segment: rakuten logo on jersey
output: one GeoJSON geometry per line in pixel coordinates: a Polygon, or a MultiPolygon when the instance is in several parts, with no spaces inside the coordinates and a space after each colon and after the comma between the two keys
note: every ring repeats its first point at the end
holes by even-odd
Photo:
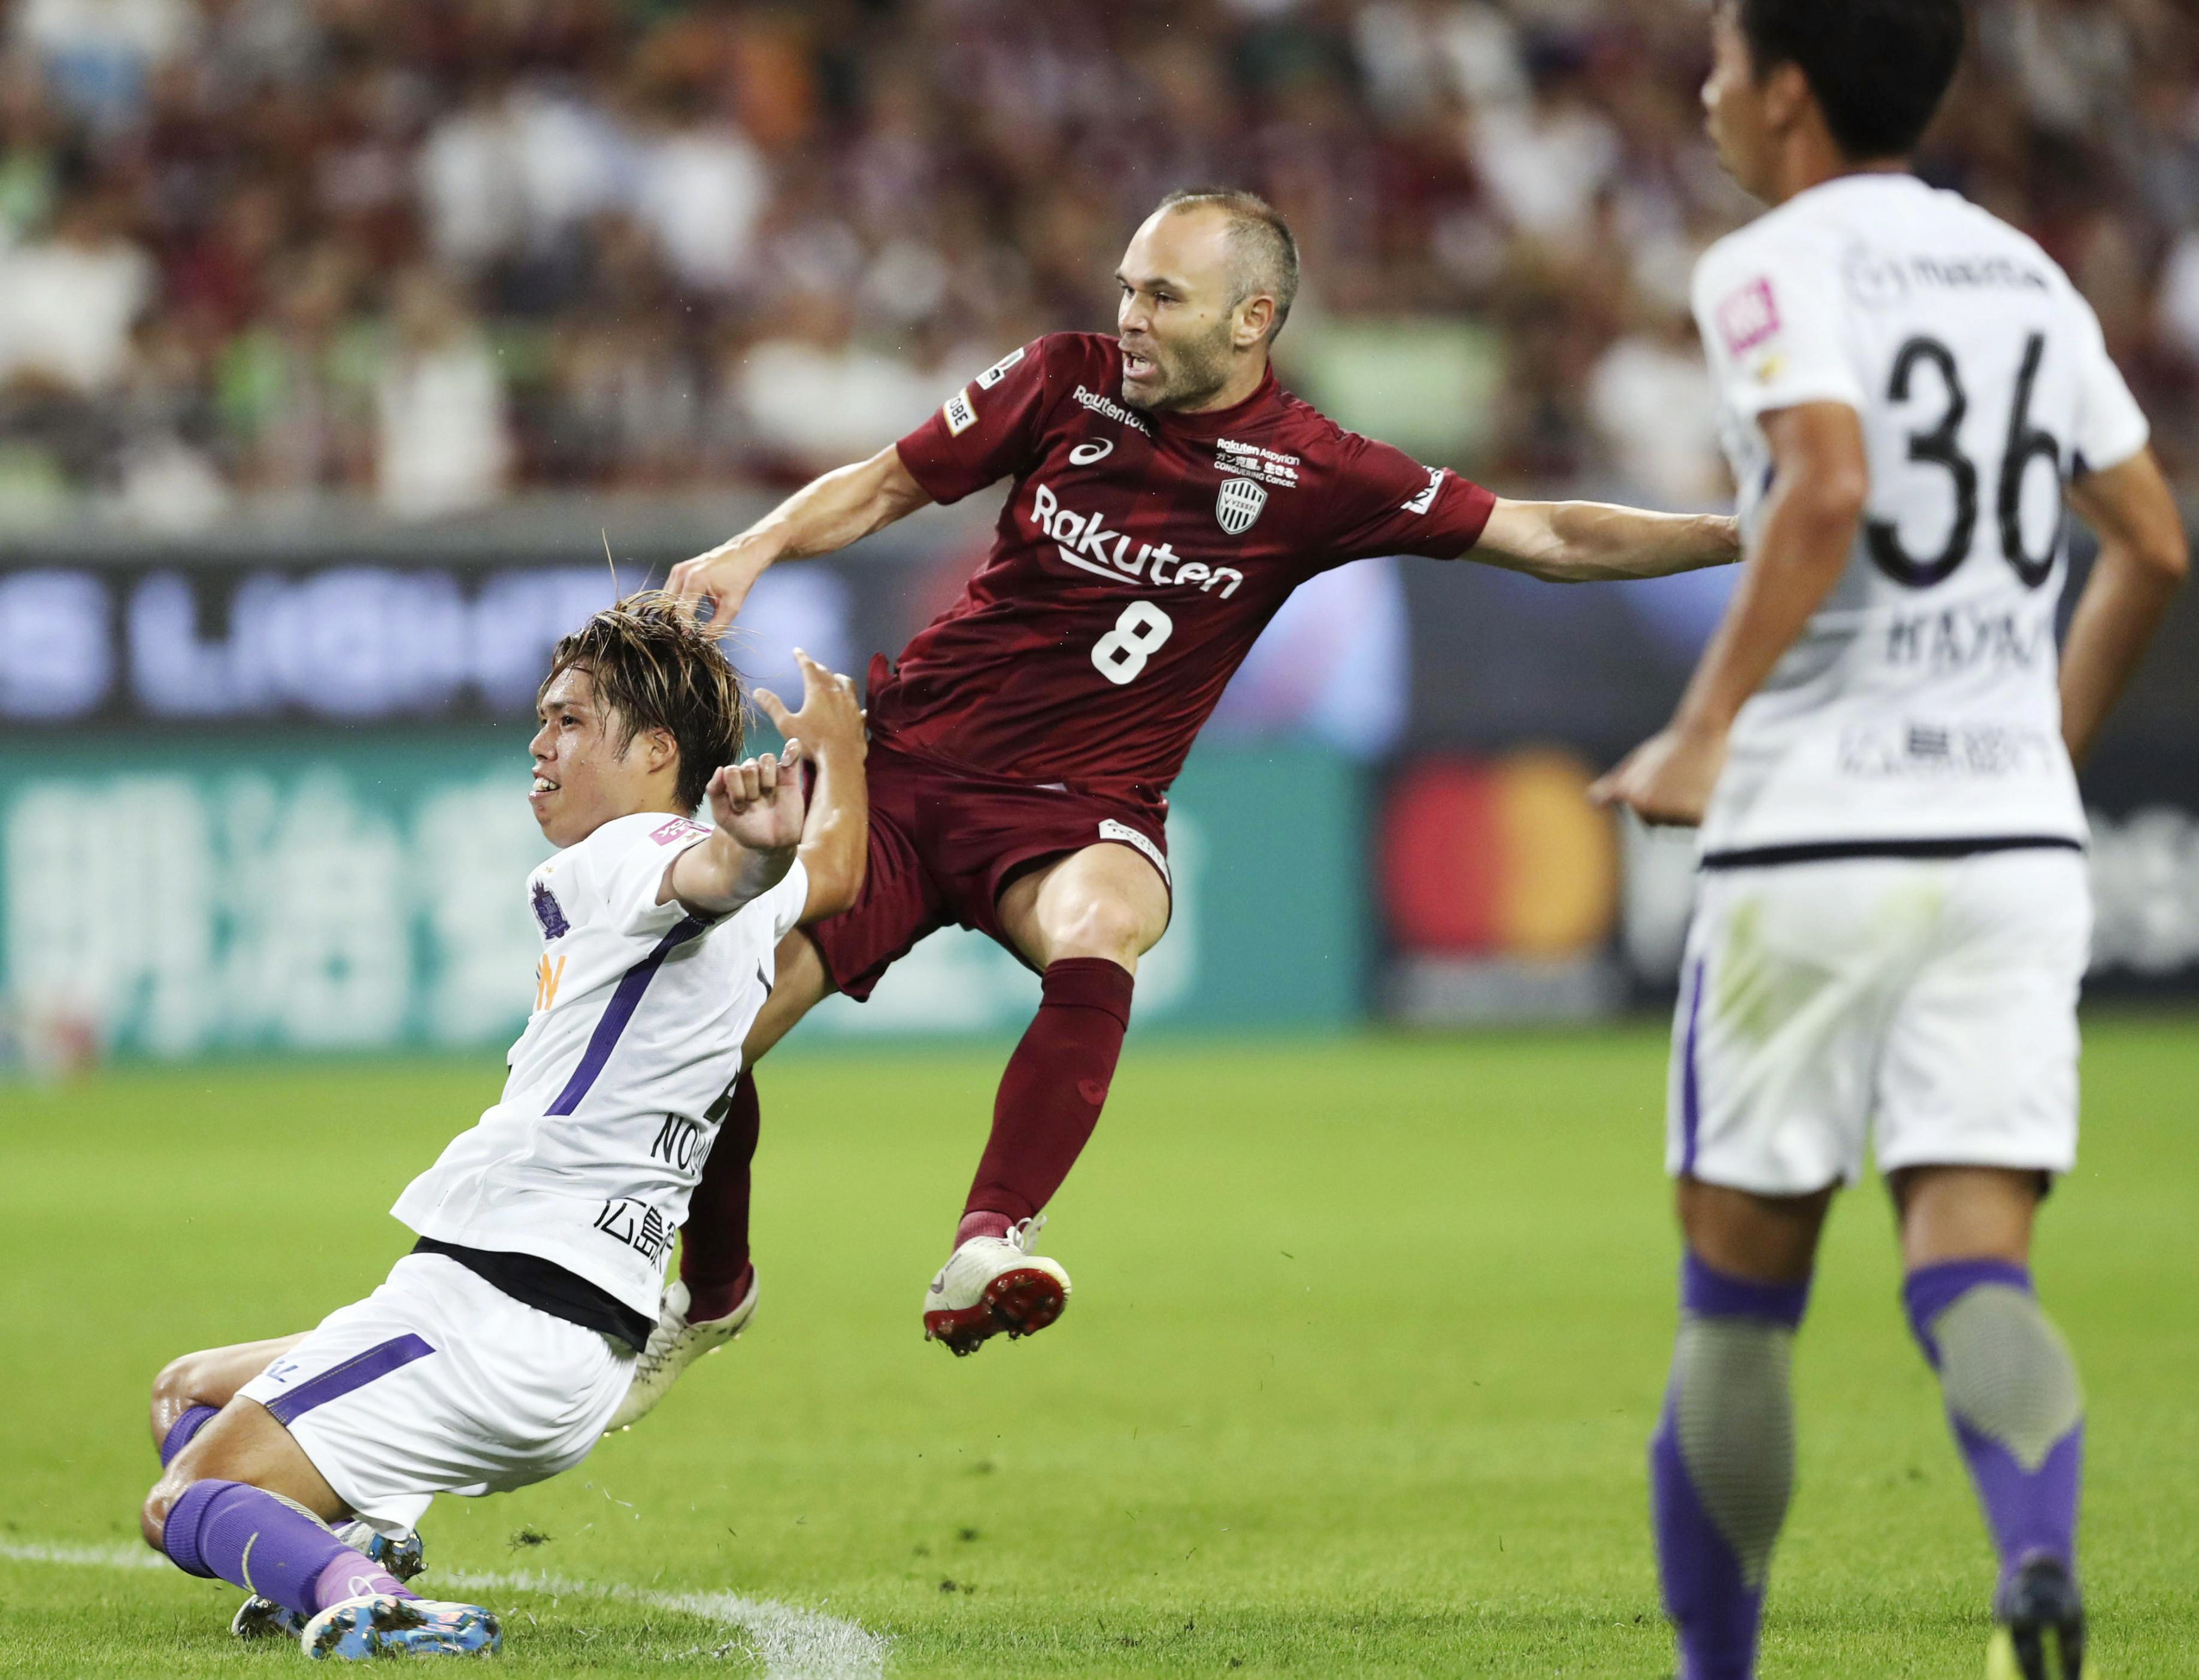
{"type": "Polygon", "coordinates": [[[1072,393],[1073,400],[1092,412],[1134,429],[1150,438],[1152,435],[1150,425],[1142,416],[1111,399],[1091,391],[1080,382],[1072,393]]]}
{"type": "Polygon", "coordinates": [[[1056,542],[1058,555],[1070,566],[1117,580],[1149,581],[1156,585],[1195,587],[1202,593],[1216,590],[1226,599],[1243,582],[1243,573],[1231,567],[1210,567],[1203,562],[1182,560],[1168,543],[1140,543],[1107,527],[1104,515],[1082,515],[1063,505],[1050,487],[1034,485],[1033,506],[1027,516],[1036,528],[1056,542]]]}

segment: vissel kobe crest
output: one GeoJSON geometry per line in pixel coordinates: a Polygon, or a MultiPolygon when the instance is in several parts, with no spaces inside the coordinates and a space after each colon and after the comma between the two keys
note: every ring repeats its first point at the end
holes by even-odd
{"type": "Polygon", "coordinates": [[[1247,478],[1232,476],[1224,478],[1216,498],[1216,516],[1222,529],[1230,535],[1240,535],[1252,526],[1262,512],[1267,499],[1267,491],[1259,484],[1247,478]]]}

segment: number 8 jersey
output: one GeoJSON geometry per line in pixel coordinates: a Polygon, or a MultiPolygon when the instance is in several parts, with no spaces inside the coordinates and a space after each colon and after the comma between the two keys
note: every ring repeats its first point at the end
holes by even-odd
{"type": "Polygon", "coordinates": [[[989,553],[957,601],[910,641],[893,676],[870,696],[871,727],[901,744],[1015,780],[1060,785],[1158,811],[1201,726],[1256,639],[1292,591],[1320,571],[1361,557],[1398,553],[1455,559],[1478,540],[1495,500],[1486,489],[1343,429],[1280,388],[1271,371],[1247,399],[1227,410],[1192,415],[1131,409],[1121,400],[1122,353],[1112,337],[1066,333],[1041,337],[978,376],[897,445],[903,466],[935,501],[951,503],[1006,476],[1013,480],[989,553]]]}
{"type": "Polygon", "coordinates": [[[1805,403],[1841,402],[1859,414],[1870,487],[1854,549],[1836,586],[1737,720],[1700,841],[1706,860],[1916,849],[1914,842],[2084,841],[2084,815],[2061,734],[2054,622],[2066,572],[2062,488],[2074,475],[2122,464],[2147,443],[2147,424],[2106,352],[2097,318],[2061,270],[2027,237],[1962,198],[1901,173],[1844,176],[1805,191],[1711,248],[1694,275],[1694,310],[1720,399],[1720,426],[1752,551],[1774,471],[1760,417],[1805,403]]]}

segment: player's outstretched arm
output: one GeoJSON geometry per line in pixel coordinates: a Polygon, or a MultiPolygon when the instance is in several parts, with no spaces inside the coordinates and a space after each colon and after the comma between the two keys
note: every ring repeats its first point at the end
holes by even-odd
{"type": "Polygon", "coordinates": [[[866,752],[863,715],[850,678],[830,671],[796,649],[805,685],[802,709],[790,712],[771,691],[757,689],[754,697],[785,738],[803,742],[816,773],[797,849],[808,878],[808,892],[800,923],[804,925],[851,907],[863,887],[867,860],[867,800],[863,767],[866,752]]]}
{"type": "Polygon", "coordinates": [[[2064,738],[2073,760],[2081,762],[2155,633],[2190,569],[2188,540],[2171,493],[2149,448],[2127,461],[2073,481],[2068,502],[2099,539],[2099,554],[2074,612],[2062,656],[2060,683],[2064,738]]]}
{"type": "Polygon", "coordinates": [[[1563,583],[1654,577],[1731,563],[1741,557],[1738,522],[1731,516],[1665,514],[1587,501],[1543,503],[1497,499],[1477,545],[1462,557],[1563,583]]]}
{"type": "Polygon", "coordinates": [[[1776,464],[1776,476],[1755,544],[1725,614],[1700,660],[1671,722],[1594,785],[1589,794],[1598,803],[1625,805],[1651,824],[1699,825],[1724,760],[1728,732],[1736,714],[1795,639],[1846,568],[1869,491],[1869,470],[1858,415],[1844,403],[1815,401],[1766,414],[1760,421],[1776,464]]]}
{"type": "Polygon", "coordinates": [[[829,472],[798,491],[749,529],[672,569],[668,590],[691,605],[708,597],[715,604],[710,623],[719,630],[731,624],[756,579],[776,561],[816,557],[846,546],[926,505],[931,499],[907,470],[895,446],[889,446],[871,458],[829,472]]]}

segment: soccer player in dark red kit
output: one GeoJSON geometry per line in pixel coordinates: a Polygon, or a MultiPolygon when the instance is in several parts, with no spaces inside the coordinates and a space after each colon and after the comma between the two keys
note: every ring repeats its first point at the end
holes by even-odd
{"type": "MultiPolygon", "coordinates": [[[[925,1333],[958,1353],[1052,1324],[1070,1289],[1062,1267],[1030,1250],[1041,1215],[1095,1127],[1130,1016],[1136,967],[1169,925],[1166,792],[1229,679],[1292,590],[1319,572],[1368,556],[1468,557],[1562,581],[1647,577],[1733,561],[1738,540],[1728,517],[1660,515],[1586,503],[1519,504],[1338,426],[1279,387],[1268,360],[1298,285],[1295,242],[1274,210],[1247,192],[1172,193],[1135,233],[1120,267],[1119,335],[1053,333],[1006,355],[894,447],[820,478],[740,536],[673,569],[669,587],[727,623],[770,564],[836,551],[931,502],[952,503],[1003,478],[1013,481],[991,551],[958,601],[870,676],[868,882],[855,907],[790,936],[778,954],[778,985],[748,1040],[748,1065],[834,989],[860,1000],[919,938],[951,924],[983,931],[1041,974],[1043,1001],[1008,1064],[953,1249],[924,1304],[925,1333]]],[[[739,1331],[756,1300],[746,1244],[748,1168],[759,1118],[753,1082],[744,1075],[684,1231],[681,1269],[618,1425],[646,1412],[689,1359],[739,1331]]]]}

